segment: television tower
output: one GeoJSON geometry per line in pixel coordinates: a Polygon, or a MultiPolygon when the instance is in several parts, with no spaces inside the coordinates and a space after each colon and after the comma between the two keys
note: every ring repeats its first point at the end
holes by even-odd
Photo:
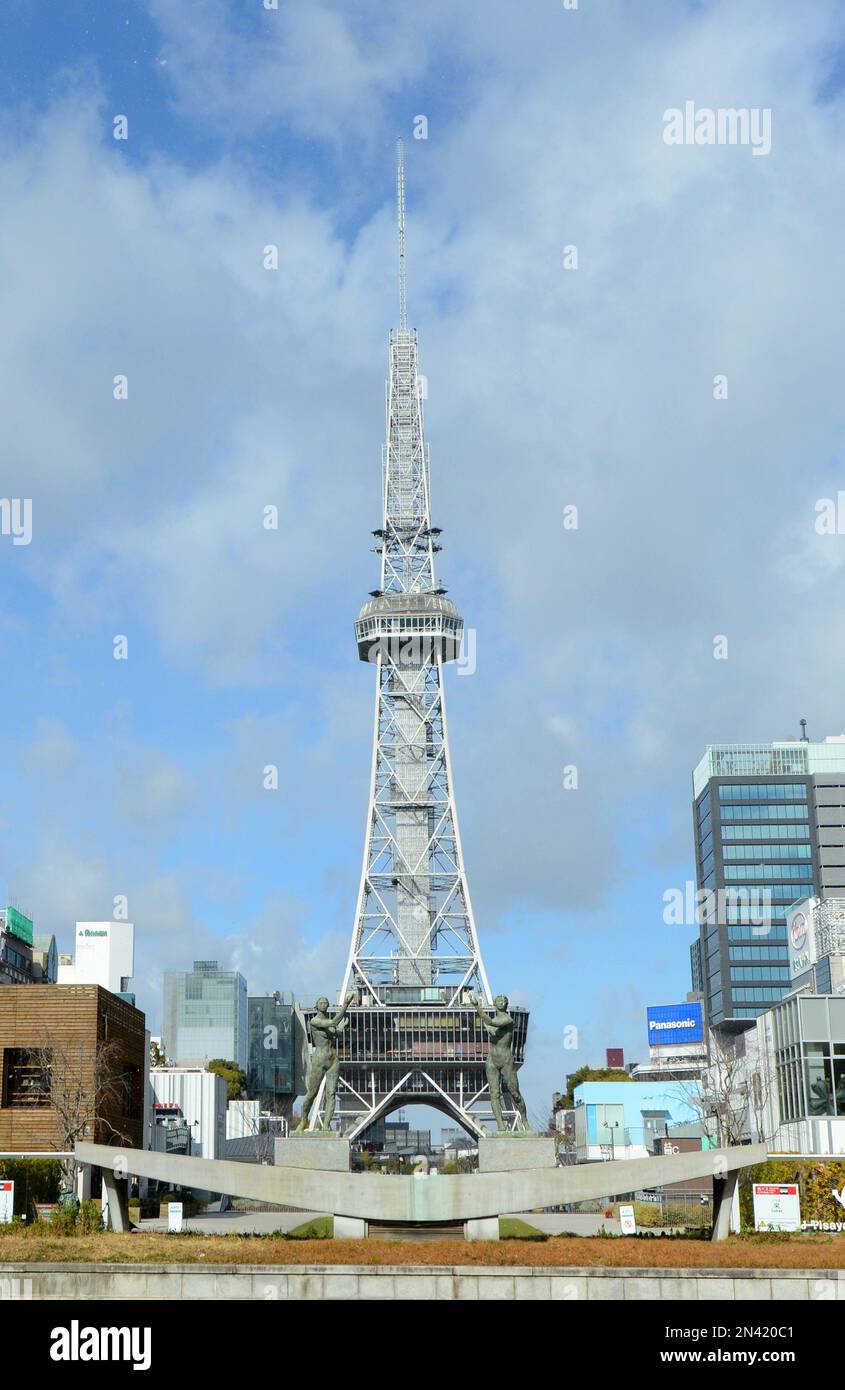
{"type": "MultiPolygon", "coordinates": [[[[490,1110],[484,1062],[488,1043],[471,998],[476,993],[488,1006],[491,1000],[468,889],[455,806],[443,686],[443,665],[459,656],[464,621],[436,577],[435,562],[441,531],[431,525],[429,463],[423,420],[423,381],[418,372],[417,333],[407,327],[405,249],[405,178],[402,140],[397,143],[399,326],[390,332],[385,441],[382,457],[382,522],[374,533],[381,577],[355,623],[359,659],[375,666],[376,683],[373,750],[363,863],[348,962],[339,999],[354,995],[347,1023],[337,1038],[340,1066],[337,1106],[343,1132],[354,1139],[404,1104],[429,1104],[445,1112],[478,1135],[490,1110]]],[[[527,1028],[527,1012],[514,1008],[514,1060],[521,1065],[527,1028]]]]}

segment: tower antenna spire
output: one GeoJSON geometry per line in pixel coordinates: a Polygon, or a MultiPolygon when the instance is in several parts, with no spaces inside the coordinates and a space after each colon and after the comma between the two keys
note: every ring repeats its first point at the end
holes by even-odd
{"type": "Polygon", "coordinates": [[[397,163],[397,212],[398,234],[399,288],[399,304],[400,310],[399,327],[404,331],[407,327],[406,295],[405,238],[405,192],[404,169],[404,144],[401,136],[396,143],[397,163]]]}

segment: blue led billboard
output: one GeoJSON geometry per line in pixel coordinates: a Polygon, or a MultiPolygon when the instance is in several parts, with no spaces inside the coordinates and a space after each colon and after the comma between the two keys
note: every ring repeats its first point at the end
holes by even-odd
{"type": "Polygon", "coordinates": [[[702,1006],[700,1002],[647,1007],[648,1042],[650,1047],[703,1042],[703,1025],[702,1006]]]}

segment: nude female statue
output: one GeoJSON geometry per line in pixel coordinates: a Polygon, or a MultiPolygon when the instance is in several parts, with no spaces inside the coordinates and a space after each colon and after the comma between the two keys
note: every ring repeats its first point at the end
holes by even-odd
{"type": "Polygon", "coordinates": [[[503,1084],[510,1095],[525,1129],[529,1129],[525,1104],[520,1091],[512,1051],[514,1021],[508,1010],[508,997],[500,994],[494,998],[494,1011],[486,1012],[477,996],[473,995],[471,999],[490,1038],[490,1044],[485,1063],[493,1113],[500,1131],[506,1130],[501,1104],[503,1084]]]}
{"type": "Polygon", "coordinates": [[[333,1017],[328,1016],[329,1000],[323,996],[316,1001],[316,1012],[310,1022],[313,1050],[307,1073],[307,1090],[301,1118],[294,1132],[301,1132],[307,1128],[310,1110],[317,1095],[324,1076],[326,1080],[325,1104],[321,1129],[328,1130],[334,1113],[339,1067],[339,1061],[336,1042],[338,1032],[344,1025],[349,1008],[355,997],[351,992],[333,1017]]]}

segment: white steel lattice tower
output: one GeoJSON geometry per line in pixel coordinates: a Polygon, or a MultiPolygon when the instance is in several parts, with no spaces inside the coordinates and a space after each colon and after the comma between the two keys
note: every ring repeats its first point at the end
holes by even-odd
{"type": "MultiPolygon", "coordinates": [[[[407,325],[405,294],[405,205],[402,142],[398,143],[399,327],[390,333],[385,445],[382,459],[383,523],[374,533],[381,564],[379,585],[362,609],[355,628],[360,659],[376,666],[376,688],[373,755],[363,864],[349,957],[340,998],[355,997],[349,1019],[338,1040],[341,1069],[337,1103],[342,1127],[353,1139],[404,1103],[432,1103],[476,1134],[489,1111],[484,1063],[487,1043],[471,1000],[474,992],[489,1004],[491,999],[469,896],[454,801],[443,688],[443,664],[458,657],[463,633],[463,619],[436,580],[435,563],[440,529],[431,525],[428,452],[424,437],[422,379],[418,373],[417,336],[407,325]]],[[[523,1056],[528,1014],[515,1008],[514,1057],[519,1066],[523,1056]]]]}

